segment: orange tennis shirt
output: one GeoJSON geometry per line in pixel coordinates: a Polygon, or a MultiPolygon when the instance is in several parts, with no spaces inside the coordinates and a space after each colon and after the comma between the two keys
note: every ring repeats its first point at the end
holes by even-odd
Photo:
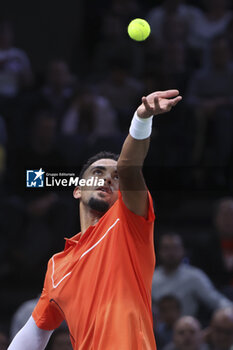
{"type": "Polygon", "coordinates": [[[151,307],[151,288],[155,262],[153,238],[154,213],[152,199],[149,193],[149,205],[147,219],[133,213],[125,205],[119,190],[119,198],[98,222],[95,226],[90,226],[83,235],[79,234],[70,239],[66,239],[66,243],[64,251],[54,255],[49,261],[42,294],[38,303],[34,310],[32,315],[38,327],[45,330],[56,329],[65,318],[68,325],[72,344],[75,350],[152,350],[156,349],[153,331],[153,325],[151,307]]]}

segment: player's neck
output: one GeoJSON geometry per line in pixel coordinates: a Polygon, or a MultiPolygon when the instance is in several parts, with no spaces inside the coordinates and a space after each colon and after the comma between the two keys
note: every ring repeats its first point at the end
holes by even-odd
{"type": "Polygon", "coordinates": [[[83,235],[90,226],[94,226],[99,220],[103,215],[101,212],[101,214],[95,211],[94,211],[87,207],[84,208],[81,204],[80,206],[80,221],[81,231],[81,235],[83,235]]]}

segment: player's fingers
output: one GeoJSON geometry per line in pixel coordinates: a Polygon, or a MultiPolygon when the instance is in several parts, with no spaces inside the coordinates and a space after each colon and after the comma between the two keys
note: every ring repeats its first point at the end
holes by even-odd
{"type": "Polygon", "coordinates": [[[154,98],[154,106],[155,110],[160,110],[161,108],[160,109],[159,99],[158,95],[155,95],[154,98]]]}
{"type": "Polygon", "coordinates": [[[152,109],[146,97],[143,97],[142,100],[142,102],[144,106],[147,111],[152,111],[152,109]]]}
{"type": "Polygon", "coordinates": [[[176,96],[179,95],[179,91],[175,89],[171,89],[171,90],[160,91],[156,92],[156,94],[158,97],[167,98],[171,98],[176,96]]]}
{"type": "Polygon", "coordinates": [[[171,100],[172,104],[172,107],[176,105],[176,104],[182,100],[182,96],[177,96],[177,97],[171,100]]]}
{"type": "Polygon", "coordinates": [[[163,108],[163,110],[168,112],[169,111],[173,108],[171,107],[174,107],[182,98],[183,97],[179,96],[174,99],[168,100],[165,108],[163,108]]]}

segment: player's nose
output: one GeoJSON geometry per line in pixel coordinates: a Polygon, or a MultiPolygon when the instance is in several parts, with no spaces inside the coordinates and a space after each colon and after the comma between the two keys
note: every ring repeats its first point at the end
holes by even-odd
{"type": "Polygon", "coordinates": [[[112,179],[111,174],[106,174],[104,178],[105,183],[107,184],[111,184],[112,183],[112,179]]]}

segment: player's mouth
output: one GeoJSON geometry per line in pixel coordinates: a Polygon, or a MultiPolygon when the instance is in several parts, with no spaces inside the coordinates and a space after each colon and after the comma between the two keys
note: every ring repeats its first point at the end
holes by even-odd
{"type": "Polygon", "coordinates": [[[95,190],[110,194],[112,194],[112,192],[113,192],[111,188],[107,186],[102,186],[104,187],[99,187],[95,190]]]}

